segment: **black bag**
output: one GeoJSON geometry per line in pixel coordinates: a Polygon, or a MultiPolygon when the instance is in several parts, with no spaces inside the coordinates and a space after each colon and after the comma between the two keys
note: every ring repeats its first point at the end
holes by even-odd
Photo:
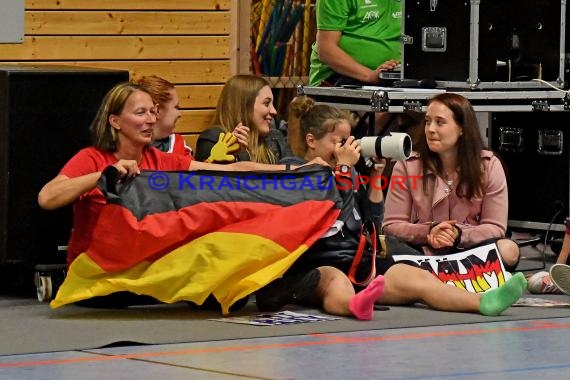
{"type": "Polygon", "coordinates": [[[352,283],[359,285],[365,285],[375,277],[375,258],[379,244],[374,221],[370,218],[361,215],[359,201],[363,197],[367,196],[366,191],[356,191],[354,186],[347,190],[339,190],[343,201],[339,218],[326,235],[320,239],[303,254],[291,268],[290,272],[296,273],[305,271],[322,266],[332,266],[347,274],[352,283]]]}

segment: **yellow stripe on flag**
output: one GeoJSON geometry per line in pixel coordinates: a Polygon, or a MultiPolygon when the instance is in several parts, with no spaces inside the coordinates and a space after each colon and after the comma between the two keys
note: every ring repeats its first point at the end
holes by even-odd
{"type": "Polygon", "coordinates": [[[97,296],[102,296],[121,291],[129,291],[136,294],[148,295],[166,303],[172,303],[184,300],[202,304],[209,294],[213,294],[222,306],[222,314],[227,314],[231,305],[238,300],[252,293],[282,275],[307,249],[307,245],[301,245],[291,252],[273,241],[260,236],[246,233],[214,232],[196,239],[182,246],[152,262],[143,262],[125,271],[110,273],[105,272],[85,253],[78,256],[71,265],[65,280],[50,306],[54,308],[97,296]]]}

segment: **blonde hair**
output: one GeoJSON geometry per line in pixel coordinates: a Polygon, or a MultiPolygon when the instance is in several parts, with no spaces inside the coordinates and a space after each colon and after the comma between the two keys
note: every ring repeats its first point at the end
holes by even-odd
{"type": "Polygon", "coordinates": [[[251,75],[235,75],[227,81],[220,95],[213,120],[212,125],[221,127],[224,132],[232,132],[240,122],[251,130],[249,132],[248,150],[252,161],[263,163],[275,163],[276,159],[275,155],[267,146],[264,137],[259,135],[259,131],[255,125],[252,118],[255,101],[261,89],[266,86],[270,86],[269,82],[263,78],[251,75]]]}
{"type": "Polygon", "coordinates": [[[148,93],[145,89],[138,85],[131,82],[124,82],[116,85],[106,94],[89,128],[91,138],[93,146],[99,149],[110,152],[114,152],[118,150],[118,134],[114,128],[109,124],[109,115],[119,115],[121,114],[128,99],[135,91],[140,91],[148,93]]]}

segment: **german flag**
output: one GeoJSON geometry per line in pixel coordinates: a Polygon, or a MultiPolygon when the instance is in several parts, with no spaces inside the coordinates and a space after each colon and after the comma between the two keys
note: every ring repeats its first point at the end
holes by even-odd
{"type": "Polygon", "coordinates": [[[108,198],[93,233],[93,242],[85,253],[80,254],[70,266],[65,280],[50,306],[56,308],[69,303],[122,291],[151,296],[165,303],[171,303],[184,300],[200,304],[211,294],[220,302],[224,315],[234,302],[252,293],[282,275],[304,251],[325,233],[338,217],[342,202],[330,170],[320,166],[309,166],[294,171],[272,172],[159,172],[147,171],[119,185],[104,175],[98,185],[108,198]]]}

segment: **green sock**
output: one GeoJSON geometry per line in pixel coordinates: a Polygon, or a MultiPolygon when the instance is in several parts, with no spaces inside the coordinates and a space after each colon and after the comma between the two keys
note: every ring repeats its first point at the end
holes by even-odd
{"type": "Polygon", "coordinates": [[[481,297],[479,309],[481,314],[489,316],[497,316],[507,309],[520,298],[526,288],[527,282],[523,274],[520,272],[515,274],[499,288],[483,293],[481,297]]]}

